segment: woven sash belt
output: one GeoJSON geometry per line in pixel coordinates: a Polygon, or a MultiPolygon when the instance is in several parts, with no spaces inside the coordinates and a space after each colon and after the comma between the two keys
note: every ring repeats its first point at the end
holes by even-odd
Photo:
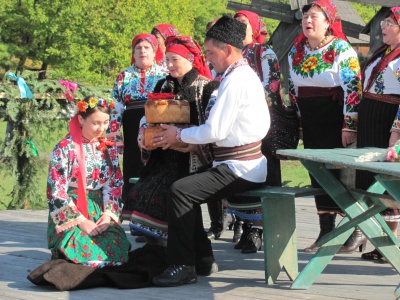
{"type": "Polygon", "coordinates": [[[400,96],[385,94],[375,94],[368,92],[363,92],[363,97],[370,99],[376,100],[377,101],[400,105],[400,96]]]}
{"type": "Polygon", "coordinates": [[[239,160],[243,161],[257,159],[262,157],[261,148],[261,141],[241,146],[233,147],[221,147],[214,145],[212,147],[215,161],[235,160],[239,160]]]}
{"type": "Polygon", "coordinates": [[[141,108],[145,108],[144,107],[146,100],[135,100],[137,101],[132,101],[128,103],[124,104],[126,105],[126,110],[141,108]]]}
{"type": "Polygon", "coordinates": [[[340,86],[334,87],[316,87],[312,86],[314,87],[299,87],[298,90],[298,98],[303,98],[326,97],[331,96],[333,101],[338,102],[343,102],[344,94],[343,90],[340,86]]]}

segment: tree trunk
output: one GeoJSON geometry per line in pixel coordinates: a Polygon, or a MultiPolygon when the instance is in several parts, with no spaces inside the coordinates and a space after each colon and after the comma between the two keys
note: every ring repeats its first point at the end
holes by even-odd
{"type": "Polygon", "coordinates": [[[24,56],[20,57],[16,70],[16,72],[15,72],[18,77],[18,74],[22,74],[27,57],[25,54],[24,56]]]}
{"type": "Polygon", "coordinates": [[[46,79],[46,72],[48,67],[48,63],[43,62],[38,76],[38,80],[41,80],[46,79]]]}

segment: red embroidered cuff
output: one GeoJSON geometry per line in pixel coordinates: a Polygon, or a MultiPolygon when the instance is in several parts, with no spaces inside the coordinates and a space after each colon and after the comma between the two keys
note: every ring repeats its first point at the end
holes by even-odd
{"type": "Polygon", "coordinates": [[[181,134],[182,128],[178,128],[176,131],[176,138],[179,143],[183,143],[182,139],[181,138],[181,134]]]}

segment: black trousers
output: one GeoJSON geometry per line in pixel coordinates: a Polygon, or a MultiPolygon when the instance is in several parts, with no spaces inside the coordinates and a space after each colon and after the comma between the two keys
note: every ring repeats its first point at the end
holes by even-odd
{"type": "Polygon", "coordinates": [[[196,261],[208,256],[213,256],[212,251],[211,242],[207,237],[203,224],[200,207],[201,204],[216,201],[242,191],[254,188],[263,184],[248,181],[240,178],[231,171],[228,166],[223,164],[202,173],[195,174],[176,181],[171,187],[168,197],[168,237],[167,255],[169,265],[187,265],[194,266],[196,261]]]}

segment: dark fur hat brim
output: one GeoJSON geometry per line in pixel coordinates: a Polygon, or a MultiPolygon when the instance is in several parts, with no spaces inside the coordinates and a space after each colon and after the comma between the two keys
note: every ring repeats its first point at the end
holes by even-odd
{"type": "Polygon", "coordinates": [[[210,29],[206,34],[206,37],[215,39],[224,42],[233,46],[240,49],[244,47],[243,41],[246,36],[246,30],[247,26],[243,23],[230,16],[225,15],[218,19],[218,20],[210,29]]]}

